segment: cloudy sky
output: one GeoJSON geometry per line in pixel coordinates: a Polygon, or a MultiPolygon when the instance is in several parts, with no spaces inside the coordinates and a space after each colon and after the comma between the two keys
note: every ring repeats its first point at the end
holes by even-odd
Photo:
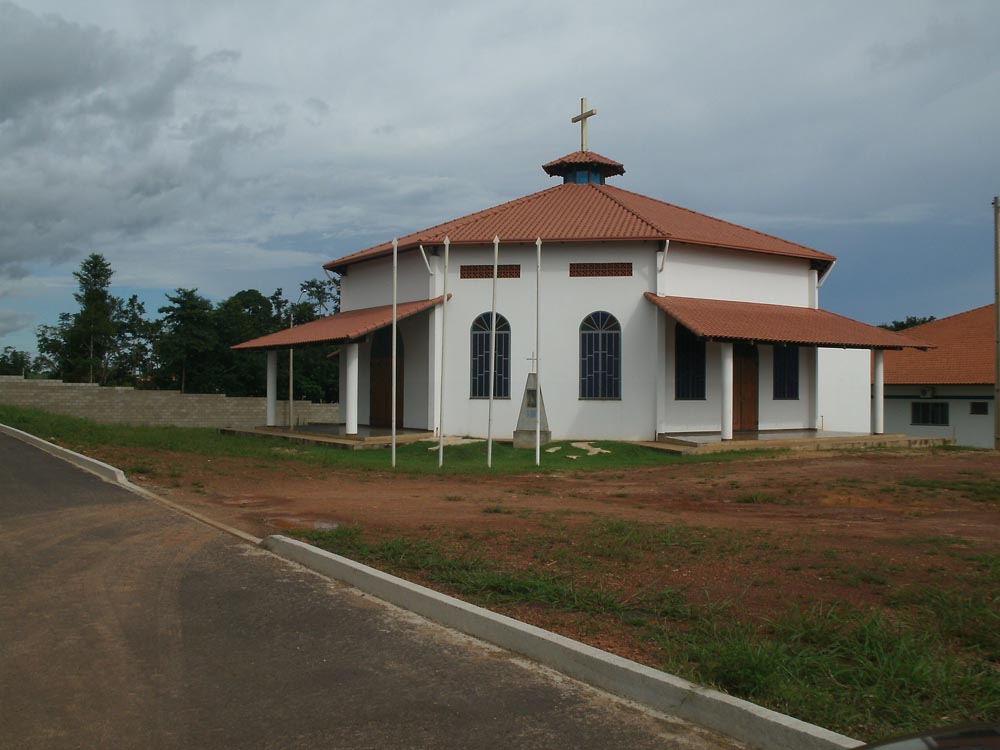
{"type": "Polygon", "coordinates": [[[539,165],[578,148],[578,128],[568,123],[584,95],[600,113],[590,124],[590,148],[626,164],[617,185],[807,244],[840,257],[822,293],[823,307],[874,323],[914,314],[946,315],[992,301],[992,197],[1000,192],[1000,4],[996,0],[678,1],[384,2],[237,0],[0,0],[0,344],[34,351],[34,327],[74,308],[72,272],[88,252],[103,252],[115,268],[115,293],[139,293],[152,313],[174,287],[196,287],[216,302],[244,288],[297,290],[298,282],[320,275],[323,261],[555,184],[539,165]]]}

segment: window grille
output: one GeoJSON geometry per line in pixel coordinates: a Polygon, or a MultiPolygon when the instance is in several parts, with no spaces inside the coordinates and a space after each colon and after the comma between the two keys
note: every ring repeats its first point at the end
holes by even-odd
{"type": "MultiPolygon", "coordinates": [[[[471,327],[471,372],[470,399],[489,398],[489,365],[491,330],[490,326],[491,312],[486,312],[476,318],[471,327]]],[[[494,399],[510,399],[510,368],[511,330],[507,319],[497,312],[496,319],[496,357],[494,361],[494,399]]]]}
{"type": "Polygon", "coordinates": [[[799,346],[773,346],[773,400],[797,400],[799,396],[799,346]]]}
{"type": "Polygon", "coordinates": [[[584,399],[598,399],[615,400],[621,398],[621,327],[617,319],[608,312],[598,311],[590,314],[582,322],[580,328],[580,375],[579,398],[584,399]]]}
{"type": "Polygon", "coordinates": [[[570,263],[569,273],[570,277],[630,277],[633,275],[631,262],[616,262],[614,263],[570,263]]]}
{"type": "MultiPolygon", "coordinates": [[[[477,264],[475,265],[461,265],[460,270],[460,279],[493,279],[493,266],[490,264],[477,264]]],[[[520,278],[520,264],[502,264],[497,266],[497,276],[499,279],[520,278]]]]}
{"type": "Polygon", "coordinates": [[[923,426],[949,426],[949,414],[948,403],[944,402],[911,402],[911,424],[923,426]]]}
{"type": "Polygon", "coordinates": [[[706,400],[706,346],[705,341],[700,339],[691,331],[678,322],[675,331],[675,400],[706,400]]]}

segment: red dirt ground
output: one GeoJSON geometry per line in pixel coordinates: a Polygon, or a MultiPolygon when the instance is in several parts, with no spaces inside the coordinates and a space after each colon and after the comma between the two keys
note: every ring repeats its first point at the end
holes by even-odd
{"type": "Polygon", "coordinates": [[[704,589],[709,597],[739,597],[748,611],[765,612],[790,600],[814,601],[838,598],[858,604],[878,603],[891,588],[949,576],[962,568],[962,557],[940,553],[953,540],[965,554],[993,554],[1000,550],[1000,504],[969,499],[961,490],[907,486],[901,481],[1000,482],[1000,460],[995,452],[921,451],[822,452],[767,459],[555,475],[408,477],[387,472],[332,471],[308,464],[278,461],[265,465],[250,459],[206,459],[198,456],[108,448],[100,456],[117,466],[145,466],[151,470],[131,477],[157,493],[258,536],[294,529],[324,528],[359,523],[373,539],[394,536],[454,539],[456,533],[475,540],[477,554],[487,552],[516,568],[538,563],[537,551],[511,541],[551,533],[554,524],[573,529],[605,519],[704,527],[715,534],[732,531],[754,543],[730,555],[704,555],[695,560],[676,559],[653,572],[648,566],[606,564],[605,574],[626,591],[652,585],[704,589]],[[883,583],[858,581],[858,574],[884,579],[883,583]]]}

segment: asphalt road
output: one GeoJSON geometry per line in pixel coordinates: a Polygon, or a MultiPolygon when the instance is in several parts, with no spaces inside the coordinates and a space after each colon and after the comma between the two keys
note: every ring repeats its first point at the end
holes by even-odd
{"type": "Polygon", "coordinates": [[[681,722],[653,715],[471,639],[456,634],[297,567],[151,501],[136,496],[16,440],[0,435],[0,748],[311,748],[698,748],[736,747],[735,743],[681,722]]]}

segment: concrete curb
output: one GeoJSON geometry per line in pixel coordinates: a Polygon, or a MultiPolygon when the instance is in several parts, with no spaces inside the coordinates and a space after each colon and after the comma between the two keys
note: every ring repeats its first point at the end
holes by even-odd
{"type": "Polygon", "coordinates": [[[145,498],[156,502],[174,511],[190,517],[203,523],[255,545],[261,544],[261,539],[235,528],[219,522],[211,518],[165,499],[129,481],[126,475],[121,469],[63,447],[57,445],[31,434],[0,423],[0,433],[6,434],[29,444],[97,476],[103,480],[145,498]]]}
{"type": "Polygon", "coordinates": [[[525,656],[576,679],[664,713],[676,716],[766,750],[840,750],[862,746],[859,741],[682,679],[426,588],[290,538],[274,534],[262,541],[264,548],[322,574],[345,582],[365,592],[451,628],[525,656]]]}

